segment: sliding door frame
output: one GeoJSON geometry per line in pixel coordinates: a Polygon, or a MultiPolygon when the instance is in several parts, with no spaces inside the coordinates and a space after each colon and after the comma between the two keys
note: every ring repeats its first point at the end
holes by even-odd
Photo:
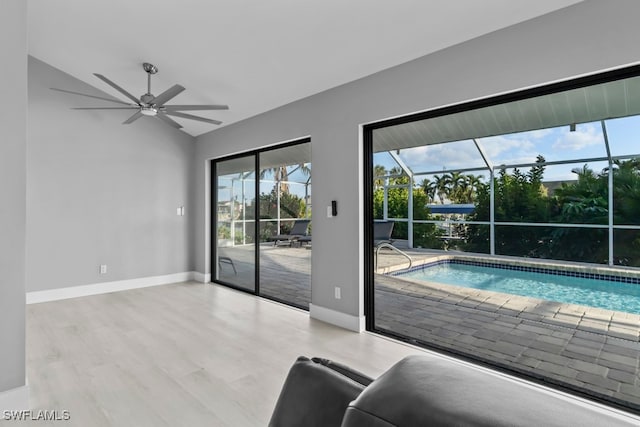
{"type": "Polygon", "coordinates": [[[211,164],[211,193],[210,197],[211,203],[210,210],[211,214],[209,219],[211,227],[210,239],[211,245],[211,255],[210,264],[211,278],[210,282],[219,284],[247,293],[296,307],[308,311],[308,308],[290,302],[285,300],[262,294],[260,290],[260,200],[260,155],[266,152],[312,142],[310,137],[306,137],[300,139],[260,149],[252,150],[210,160],[211,164]],[[254,157],[255,172],[256,176],[255,191],[254,195],[255,199],[255,215],[254,228],[255,235],[254,262],[255,269],[254,286],[254,292],[228,282],[216,279],[218,267],[217,258],[217,206],[218,202],[217,191],[217,164],[221,162],[250,156],[254,157]]]}
{"type": "Polygon", "coordinates": [[[259,157],[256,152],[248,152],[246,153],[240,153],[222,158],[211,160],[211,219],[211,259],[210,263],[211,267],[211,282],[218,283],[250,294],[259,295],[259,260],[258,241],[254,242],[254,290],[252,291],[223,280],[216,279],[218,270],[217,253],[217,210],[218,202],[217,163],[245,157],[254,157],[254,165],[256,178],[256,182],[254,186],[254,210],[254,235],[258,239],[259,223],[258,215],[259,213],[259,157]]]}

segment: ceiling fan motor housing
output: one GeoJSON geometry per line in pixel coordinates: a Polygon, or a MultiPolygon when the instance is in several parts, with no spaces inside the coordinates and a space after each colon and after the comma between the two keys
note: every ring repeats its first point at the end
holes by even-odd
{"type": "Polygon", "coordinates": [[[152,64],[148,63],[144,62],[146,63],[143,63],[143,68],[147,73],[151,74],[155,74],[158,72],[158,68],[152,64]]]}
{"type": "Polygon", "coordinates": [[[140,99],[142,104],[147,104],[148,106],[155,97],[152,94],[148,93],[141,95],[140,99]]]}

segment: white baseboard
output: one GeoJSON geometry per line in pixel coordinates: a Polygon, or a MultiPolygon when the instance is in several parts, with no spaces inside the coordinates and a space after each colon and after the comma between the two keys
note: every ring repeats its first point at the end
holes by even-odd
{"type": "Polygon", "coordinates": [[[29,388],[28,385],[26,385],[9,390],[0,393],[0,413],[6,410],[25,410],[29,409],[29,388]]]}
{"type": "Polygon", "coordinates": [[[350,330],[358,332],[361,332],[365,330],[365,316],[355,316],[347,314],[321,306],[310,304],[310,317],[350,330]]]}
{"type": "Polygon", "coordinates": [[[146,287],[155,286],[194,280],[196,273],[192,271],[159,276],[145,277],[141,278],[84,285],[47,290],[26,292],[26,303],[31,304],[94,295],[146,287]]]}
{"type": "Polygon", "coordinates": [[[207,283],[211,282],[211,274],[209,273],[204,274],[197,271],[192,272],[194,275],[193,280],[203,283],[207,283]]]}

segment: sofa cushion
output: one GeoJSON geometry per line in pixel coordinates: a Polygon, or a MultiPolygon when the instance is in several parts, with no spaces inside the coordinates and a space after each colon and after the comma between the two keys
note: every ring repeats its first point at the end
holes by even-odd
{"type": "Polygon", "coordinates": [[[573,425],[582,427],[623,426],[636,425],[630,420],[613,414],[609,415],[598,411],[576,399],[567,398],[533,386],[490,373],[460,363],[422,356],[409,356],[399,362],[374,381],[347,409],[342,426],[347,427],[372,426],[378,427],[433,426],[562,426],[573,425]]]}
{"type": "Polygon", "coordinates": [[[348,404],[357,397],[368,384],[372,382],[371,378],[345,366],[326,359],[299,357],[290,370],[286,379],[270,421],[269,426],[278,427],[319,426],[328,427],[340,425],[348,404]]]}

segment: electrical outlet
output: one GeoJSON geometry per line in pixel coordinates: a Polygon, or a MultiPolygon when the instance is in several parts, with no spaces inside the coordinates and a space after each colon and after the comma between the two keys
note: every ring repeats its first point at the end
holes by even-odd
{"type": "Polygon", "coordinates": [[[107,274],[107,265],[100,265],[100,270],[99,268],[100,274],[107,274]]]}
{"type": "Polygon", "coordinates": [[[334,293],[335,299],[341,299],[341,288],[336,286],[334,289],[334,293]]]}

